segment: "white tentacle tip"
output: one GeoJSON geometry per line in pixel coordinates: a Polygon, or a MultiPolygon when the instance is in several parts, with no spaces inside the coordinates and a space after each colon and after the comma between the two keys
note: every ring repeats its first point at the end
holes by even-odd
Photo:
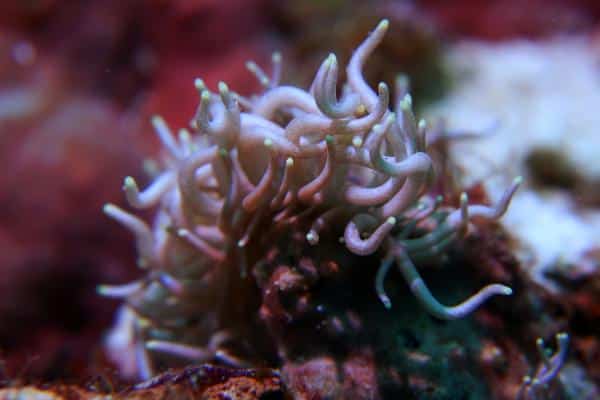
{"type": "Polygon", "coordinates": [[[183,142],[187,142],[191,141],[191,135],[189,131],[187,129],[183,128],[179,130],[178,135],[179,139],[183,142]]]}
{"type": "Polygon", "coordinates": [[[96,286],[96,293],[102,296],[107,296],[108,293],[110,293],[110,288],[106,285],[102,285],[102,284],[96,286]]]}
{"type": "Polygon", "coordinates": [[[418,127],[421,131],[422,130],[426,129],[427,125],[427,123],[424,119],[420,119],[418,123],[418,127]]]}
{"type": "Polygon", "coordinates": [[[306,238],[308,242],[310,245],[314,245],[318,244],[319,240],[319,236],[318,233],[313,230],[311,230],[306,234],[306,238]]]}
{"type": "Polygon", "coordinates": [[[410,94],[406,94],[402,100],[400,102],[400,108],[404,111],[408,111],[411,109],[412,105],[412,98],[410,94]]]}
{"type": "Polygon", "coordinates": [[[380,298],[381,301],[384,306],[384,308],[388,310],[392,308],[392,304],[390,299],[386,297],[384,298],[380,298]]]}
{"type": "Polygon", "coordinates": [[[165,123],[164,119],[159,115],[154,115],[151,117],[151,121],[152,125],[156,126],[160,125],[164,125],[165,123]]]}
{"type": "Polygon", "coordinates": [[[337,63],[337,59],[334,53],[329,53],[329,54],[325,61],[327,67],[330,67],[337,63]]]}
{"type": "Polygon", "coordinates": [[[357,148],[361,147],[363,143],[363,139],[359,136],[354,136],[352,139],[352,145],[357,148]]]}
{"type": "Polygon", "coordinates": [[[268,138],[266,138],[263,142],[264,146],[268,148],[270,148],[273,146],[273,142],[272,139],[268,138]]]}
{"type": "Polygon", "coordinates": [[[251,72],[255,72],[258,68],[257,64],[255,62],[248,60],[245,64],[246,68],[251,72]]]}
{"type": "Polygon", "coordinates": [[[555,335],[556,340],[558,343],[559,347],[565,347],[568,343],[569,338],[569,334],[565,332],[560,332],[555,335]]]}
{"type": "Polygon", "coordinates": [[[500,293],[503,295],[504,295],[508,296],[513,294],[513,291],[510,287],[506,286],[502,286],[501,289],[500,293]]]}
{"type": "Polygon", "coordinates": [[[282,60],[282,56],[280,52],[276,51],[277,52],[273,52],[272,57],[272,62],[276,63],[280,63],[282,60]]]}
{"type": "Polygon", "coordinates": [[[124,190],[133,189],[137,190],[137,186],[136,182],[134,178],[130,176],[127,176],[124,178],[123,187],[124,190]]]}
{"type": "Polygon", "coordinates": [[[386,83],[382,82],[381,81],[378,85],[378,93],[380,97],[385,97],[387,100],[387,96],[389,95],[389,89],[386,83]]]}
{"type": "Polygon", "coordinates": [[[108,203],[103,206],[103,212],[108,215],[111,216],[118,210],[118,207],[111,203],[108,203]]]}
{"type": "Polygon", "coordinates": [[[294,159],[292,157],[288,157],[286,160],[286,165],[288,168],[293,166],[294,164],[294,159]]]}
{"type": "Polygon", "coordinates": [[[229,90],[228,86],[225,82],[221,81],[218,84],[218,88],[219,92],[223,95],[229,93],[229,90]]]}
{"type": "Polygon", "coordinates": [[[181,228],[176,231],[176,232],[179,237],[185,237],[189,235],[190,233],[187,229],[181,228]]]}
{"type": "Polygon", "coordinates": [[[521,185],[523,181],[523,177],[522,176],[518,176],[513,179],[513,185],[517,187],[521,185]]]}
{"type": "Polygon", "coordinates": [[[376,29],[377,31],[386,30],[388,29],[389,25],[389,20],[387,19],[382,19],[384,20],[380,21],[376,29]]]}
{"type": "Polygon", "coordinates": [[[210,96],[211,98],[210,92],[207,90],[203,90],[201,94],[201,102],[206,103],[208,103],[210,100],[210,96]]]}
{"type": "Polygon", "coordinates": [[[195,79],[194,80],[194,87],[199,91],[201,91],[206,90],[206,86],[204,82],[201,78],[197,78],[195,79]]]}
{"type": "Polygon", "coordinates": [[[397,221],[395,217],[392,216],[392,217],[387,218],[386,223],[393,226],[395,225],[397,221]]]}

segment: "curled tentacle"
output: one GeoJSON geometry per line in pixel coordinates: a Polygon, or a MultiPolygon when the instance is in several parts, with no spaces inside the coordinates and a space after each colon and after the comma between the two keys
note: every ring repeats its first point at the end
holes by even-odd
{"type": "Polygon", "coordinates": [[[288,191],[290,185],[291,175],[291,170],[294,165],[294,160],[292,157],[288,157],[285,161],[283,176],[280,183],[279,188],[276,194],[273,198],[270,206],[272,210],[276,210],[282,203],[288,191]]]}
{"type": "Polygon", "coordinates": [[[350,117],[354,112],[358,106],[360,100],[356,94],[349,93],[338,102],[336,92],[337,88],[338,66],[337,60],[334,54],[330,54],[323,63],[317,74],[314,85],[314,94],[315,100],[321,112],[328,117],[336,119],[350,117]]]}
{"type": "MultiPolygon", "coordinates": [[[[273,187],[273,181],[276,173],[275,170],[277,167],[276,163],[277,163],[276,157],[270,151],[270,159],[267,167],[259,182],[253,190],[253,191],[246,195],[242,201],[242,206],[246,212],[252,212],[258,208],[264,201],[270,193],[273,187]]],[[[267,139],[264,144],[270,150],[272,146],[272,142],[267,139]]]]}
{"type": "Polygon", "coordinates": [[[192,120],[191,124],[192,128],[199,130],[204,133],[216,136],[225,129],[226,119],[224,105],[213,96],[208,89],[204,89],[201,93],[200,98],[200,102],[196,114],[192,120]]]}
{"type": "Polygon", "coordinates": [[[333,173],[334,158],[334,139],[332,136],[328,136],[326,140],[328,148],[325,164],[320,174],[316,178],[299,189],[298,194],[299,200],[303,202],[309,202],[313,199],[315,195],[327,185],[331,178],[333,173]]]}
{"type": "Polygon", "coordinates": [[[223,151],[219,153],[219,158],[213,163],[213,169],[223,171],[216,176],[221,175],[223,194],[224,199],[223,204],[217,217],[217,225],[220,230],[226,234],[231,234],[236,228],[240,213],[243,213],[240,209],[241,197],[242,194],[238,174],[233,174],[233,166],[232,157],[229,152],[223,151]]]}
{"type": "Polygon", "coordinates": [[[396,223],[395,217],[389,217],[372,232],[367,239],[361,239],[361,231],[371,229],[378,224],[374,218],[367,214],[359,214],[350,221],[346,227],[344,234],[344,240],[347,248],[353,253],[358,255],[365,256],[374,253],[393,228],[396,223]]]}
{"type": "Polygon", "coordinates": [[[383,260],[376,274],[375,287],[378,297],[383,304],[385,308],[390,309],[392,305],[390,300],[385,291],[384,284],[386,276],[394,262],[394,260],[391,256],[383,260]]]}
{"type": "Polygon", "coordinates": [[[217,142],[220,146],[230,150],[237,142],[240,134],[241,124],[241,115],[237,100],[237,96],[230,92],[228,86],[223,82],[219,82],[218,87],[222,103],[225,105],[226,124],[220,134],[219,140],[217,142]]]}
{"type": "Polygon", "coordinates": [[[505,192],[494,208],[481,205],[469,205],[466,210],[461,209],[456,211],[449,215],[448,220],[448,224],[455,226],[463,225],[463,221],[466,216],[473,217],[482,217],[486,219],[493,220],[499,219],[506,211],[514,194],[522,182],[522,177],[519,176],[514,179],[510,187],[505,192]]]}
{"type": "Polygon", "coordinates": [[[430,314],[440,319],[449,320],[461,318],[471,313],[491,297],[498,295],[512,295],[512,289],[504,285],[498,284],[487,285],[483,288],[463,302],[454,306],[445,306],[437,301],[428,289],[413,263],[404,250],[398,248],[395,252],[396,262],[404,278],[409,285],[409,287],[420,303],[430,314]]]}
{"type": "Polygon", "coordinates": [[[374,124],[381,120],[388,111],[389,97],[389,90],[386,84],[382,82],[378,86],[378,96],[374,108],[364,117],[349,121],[346,127],[347,130],[354,133],[361,133],[367,131],[372,128],[374,124]]]}
{"type": "Polygon", "coordinates": [[[354,52],[347,67],[347,78],[349,84],[355,92],[359,94],[361,100],[370,112],[376,107],[377,99],[376,95],[365,80],[362,73],[362,69],[365,62],[375,48],[382,40],[389,26],[389,21],[385,19],[380,22],[376,28],[368,37],[354,52]]]}
{"type": "Polygon", "coordinates": [[[414,211],[409,212],[405,213],[404,217],[416,222],[421,221],[429,217],[436,212],[439,208],[444,199],[442,195],[437,195],[434,200],[427,196],[424,201],[418,205],[414,211]]]}
{"type": "Polygon", "coordinates": [[[416,152],[424,152],[426,149],[426,141],[425,137],[426,131],[426,124],[424,120],[420,120],[418,124],[417,123],[412,108],[412,98],[410,94],[406,94],[402,100],[398,103],[398,107],[396,112],[398,116],[396,122],[402,134],[404,143],[405,143],[407,154],[413,154],[416,152]]]}
{"type": "Polygon", "coordinates": [[[292,142],[285,137],[284,130],[278,125],[270,121],[252,114],[241,113],[241,130],[244,134],[240,136],[240,144],[247,146],[255,146],[263,144],[265,140],[269,139],[272,143],[274,151],[287,155],[294,156],[299,153],[299,148],[292,142]]]}
{"type": "MultiPolygon", "coordinates": [[[[295,118],[285,127],[285,135],[286,139],[294,143],[300,143],[300,139],[305,136],[312,135],[316,135],[313,139],[318,141],[323,139],[332,128],[331,120],[328,119],[319,115],[305,115],[295,118]]],[[[304,151],[304,146],[302,146],[304,151]]]]}
{"type": "Polygon", "coordinates": [[[431,169],[432,163],[431,159],[426,153],[418,152],[413,154],[401,161],[396,161],[389,157],[382,155],[381,150],[382,142],[386,132],[395,119],[394,114],[390,114],[383,124],[374,126],[372,134],[368,137],[368,145],[371,162],[375,168],[385,174],[397,177],[401,177],[425,173],[431,169]]]}
{"type": "Polygon", "coordinates": [[[344,192],[346,201],[354,205],[365,206],[375,206],[387,202],[394,194],[398,192],[404,181],[404,179],[392,177],[386,180],[383,184],[373,187],[364,187],[360,185],[349,185],[344,192]]]}
{"type": "Polygon", "coordinates": [[[166,171],[158,176],[150,186],[140,193],[140,191],[134,178],[129,176],[124,179],[123,187],[128,203],[133,207],[141,209],[152,207],[156,205],[161,200],[162,196],[176,184],[175,174],[171,171],[166,171]]]}
{"type": "Polygon", "coordinates": [[[414,168],[416,173],[409,175],[401,189],[387,202],[379,209],[381,216],[385,218],[391,216],[398,215],[404,212],[410,205],[414,203],[421,193],[431,166],[431,159],[423,153],[417,153],[411,157],[410,162],[412,163],[408,168],[414,168]]]}
{"type": "Polygon", "coordinates": [[[212,147],[198,151],[183,162],[178,175],[178,186],[182,196],[182,200],[185,205],[184,207],[188,208],[198,215],[216,216],[219,212],[223,202],[211,196],[201,190],[196,181],[196,171],[203,166],[213,162],[217,154],[217,146],[212,147]]]}
{"type": "Polygon", "coordinates": [[[304,90],[290,86],[279,86],[279,87],[268,90],[258,101],[253,108],[253,113],[268,119],[272,118],[275,112],[284,108],[289,107],[295,108],[303,111],[307,113],[318,113],[318,108],[312,96],[304,90]]]}

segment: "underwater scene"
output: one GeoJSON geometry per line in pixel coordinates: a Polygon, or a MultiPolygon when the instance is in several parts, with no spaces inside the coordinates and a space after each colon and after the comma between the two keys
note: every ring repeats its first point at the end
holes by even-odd
{"type": "Polygon", "coordinates": [[[600,1],[590,0],[7,0],[0,2],[0,378],[0,400],[121,400],[125,399],[280,400],[591,400],[600,399],[600,1]]]}

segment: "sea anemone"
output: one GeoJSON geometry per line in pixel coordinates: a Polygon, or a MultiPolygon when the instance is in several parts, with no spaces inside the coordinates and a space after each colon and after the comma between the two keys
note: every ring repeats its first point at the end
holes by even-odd
{"type": "MultiPolygon", "coordinates": [[[[123,188],[130,206],[137,209],[156,208],[153,225],[110,203],[103,211],[135,234],[140,267],[146,272],[142,279],[122,286],[100,286],[100,294],[125,299],[116,325],[108,339],[109,356],[118,363],[124,375],[153,376],[157,363],[168,364],[170,359],[183,358],[193,362],[216,361],[237,365],[244,362],[222,348],[223,343],[234,340],[244,329],[238,321],[247,321],[259,308],[245,294],[269,278],[260,277],[259,268],[276,248],[280,254],[321,254],[336,251],[358,260],[373,254],[381,255],[375,286],[378,297],[388,309],[392,304],[384,290],[384,281],[389,268],[396,264],[416,298],[429,313],[440,319],[457,319],[471,312],[493,295],[511,295],[509,286],[490,284],[457,306],[444,306],[431,294],[414,264],[440,254],[469,231],[469,218],[498,219],[505,211],[521,179],[517,178],[496,206],[468,205],[467,194],[462,193],[458,210],[443,206],[443,199],[428,196],[433,179],[433,162],[427,152],[427,123],[415,120],[407,78],[399,77],[395,86],[396,104],[390,112],[388,85],[380,82],[376,91],[365,81],[361,68],[387,31],[388,21],[384,19],[354,52],[346,68],[347,81],[338,96],[338,61],[332,53],[323,61],[309,90],[280,84],[281,56],[275,53],[270,76],[253,63],[247,65],[264,87],[264,92],[246,99],[221,82],[216,93],[211,92],[199,78],[195,83],[201,101],[190,124],[191,132],[183,128],[176,139],[162,117],[153,117],[152,122],[164,149],[163,169],[143,192],[132,177],[125,178],[123,188]]],[[[293,268],[298,260],[289,255],[285,262],[293,268]]],[[[290,280],[279,287],[292,287],[295,283],[290,280]]]]}

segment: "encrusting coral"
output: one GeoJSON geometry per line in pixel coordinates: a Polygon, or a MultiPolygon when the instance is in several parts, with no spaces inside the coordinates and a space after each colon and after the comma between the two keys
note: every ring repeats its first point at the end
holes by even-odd
{"type": "MultiPolygon", "coordinates": [[[[145,221],[109,203],[104,211],[135,234],[140,267],[147,272],[143,279],[121,286],[101,286],[98,291],[107,296],[125,299],[117,323],[108,340],[109,354],[127,376],[152,377],[155,363],[176,357],[196,362],[215,361],[236,365],[245,363],[224,349],[223,344],[236,339],[235,319],[258,310],[254,304],[240,304],[241,293],[256,286],[251,277],[259,279],[257,270],[274,246],[282,252],[299,242],[289,239],[302,234],[304,246],[319,254],[331,251],[349,251],[349,256],[360,257],[380,252],[382,261],[375,281],[376,293],[387,308],[392,307],[383,285],[388,270],[396,264],[414,295],[429,313],[441,319],[456,319],[468,314],[493,295],[511,295],[510,287],[491,283],[460,304],[450,307],[440,304],[430,292],[414,264],[440,254],[468,231],[470,218],[498,219],[505,211],[521,179],[517,178],[496,206],[468,205],[467,195],[462,193],[458,210],[442,207],[442,199],[428,196],[433,174],[432,160],[427,152],[426,121],[416,121],[406,79],[397,79],[395,111],[389,111],[389,86],[380,82],[376,91],[363,79],[362,66],[383,37],[389,24],[384,19],[355,51],[346,68],[347,81],[338,99],[338,61],[332,53],[321,65],[309,90],[280,84],[281,56],[275,53],[271,77],[251,62],[248,66],[266,90],[251,98],[243,98],[220,82],[217,94],[210,91],[200,79],[195,82],[201,101],[190,125],[194,134],[182,129],[177,140],[160,116],[151,120],[166,152],[163,172],[157,173],[149,187],[140,192],[134,178],[126,177],[123,187],[129,204],[135,209],[157,208],[152,229],[145,221]]],[[[279,288],[297,285],[290,279],[278,282],[279,288]]]]}

